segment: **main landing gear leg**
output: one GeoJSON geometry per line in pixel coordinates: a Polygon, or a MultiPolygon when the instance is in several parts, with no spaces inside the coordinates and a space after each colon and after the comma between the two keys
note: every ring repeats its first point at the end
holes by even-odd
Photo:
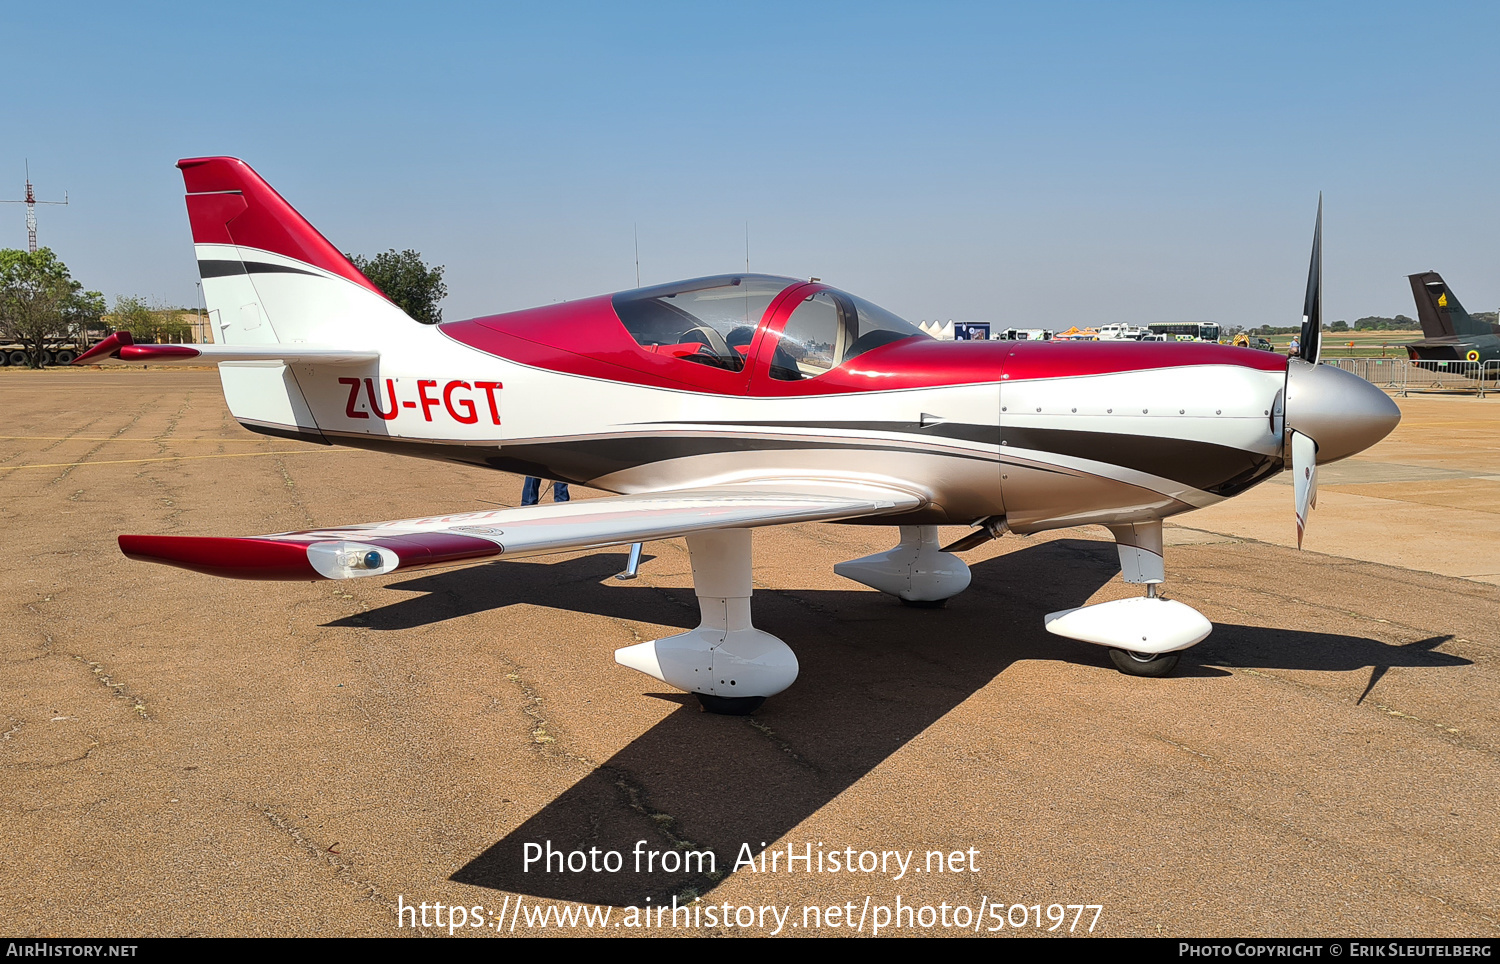
{"type": "Polygon", "coordinates": [[[641,561],[643,543],[633,543],[630,547],[625,570],[615,575],[616,580],[626,581],[635,579],[638,574],[641,561]]]}
{"type": "Polygon", "coordinates": [[[904,604],[922,607],[942,607],[947,600],[966,589],[971,579],[969,568],[960,558],[939,548],[937,526],[900,526],[900,543],[893,549],[834,565],[835,573],[901,599],[904,604]]]}
{"type": "Polygon", "coordinates": [[[1162,525],[1159,520],[1108,527],[1116,539],[1124,581],[1147,586],[1147,596],[1121,600],[1052,613],[1045,617],[1046,628],[1052,633],[1109,647],[1112,662],[1122,672],[1134,676],[1161,677],[1168,675],[1178,663],[1180,651],[1197,644],[1209,635],[1213,626],[1200,613],[1178,601],[1161,599],[1155,588],[1164,582],[1162,525]]]}
{"type": "Polygon", "coordinates": [[[704,709],[716,713],[742,716],[755,711],[765,700],[791,686],[798,674],[798,663],[792,651],[780,639],[754,628],[751,622],[751,531],[744,528],[697,533],[687,537],[701,621],[696,629],[669,637],[615,650],[616,662],[697,695],[704,709]]]}

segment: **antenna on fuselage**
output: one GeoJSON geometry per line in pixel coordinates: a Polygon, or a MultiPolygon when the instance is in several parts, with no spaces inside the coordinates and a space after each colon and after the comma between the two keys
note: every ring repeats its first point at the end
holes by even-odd
{"type": "Polygon", "coordinates": [[[637,288],[641,288],[639,257],[638,224],[633,224],[634,243],[635,251],[635,264],[637,288]]]}
{"type": "Polygon", "coordinates": [[[745,223],[745,240],[746,262],[746,274],[750,273],[750,247],[748,225],[748,220],[745,223]]]}

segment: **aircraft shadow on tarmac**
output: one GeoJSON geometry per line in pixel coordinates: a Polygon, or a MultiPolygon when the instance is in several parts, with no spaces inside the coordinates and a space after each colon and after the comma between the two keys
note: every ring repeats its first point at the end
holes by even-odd
{"type": "MultiPolygon", "coordinates": [[[[701,714],[693,696],[652,692],[660,685],[643,679],[646,692],[682,706],[451,876],[458,882],[555,900],[628,906],[705,894],[727,875],[744,843],[756,854],[795,828],[1018,660],[1050,660],[1109,666],[1104,649],[1045,633],[1042,614],[1082,603],[1118,572],[1114,546],[1108,543],[1064,539],[1036,544],[975,564],[971,589],[941,610],[908,609],[890,598],[865,590],[757,590],[754,606],[756,625],[790,642],[802,665],[798,682],[749,719],[701,714]],[[524,872],[523,847],[548,842],[559,851],[621,851],[621,872],[524,872]],[[693,867],[669,871],[635,872],[633,849],[640,840],[644,851],[713,851],[717,874],[693,867]]],[[[426,575],[387,588],[424,593],[332,624],[394,631],[523,602],[683,628],[697,625],[697,608],[690,588],[666,589],[611,580],[623,557],[609,552],[552,564],[513,562],[426,575]]],[[[1397,646],[1364,638],[1218,623],[1209,639],[1184,655],[1175,676],[1229,676],[1215,665],[1337,671],[1375,668],[1368,688],[1391,666],[1465,666],[1469,661],[1433,651],[1448,636],[1397,646]]],[[[1169,681],[1141,680],[1141,685],[1171,685],[1169,681]]]]}

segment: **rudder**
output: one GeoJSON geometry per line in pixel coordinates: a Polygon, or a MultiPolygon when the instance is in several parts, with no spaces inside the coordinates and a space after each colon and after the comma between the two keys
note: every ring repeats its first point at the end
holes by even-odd
{"type": "Polygon", "coordinates": [[[227,344],[261,345],[300,342],[342,347],[377,348],[399,342],[417,324],[398,308],[341,253],[245,162],[228,156],[179,160],[187,193],[186,202],[215,341],[227,344]]]}
{"type": "Polygon", "coordinates": [[[1418,314],[1418,319],[1426,338],[1431,339],[1490,335],[1494,333],[1487,324],[1475,320],[1466,312],[1438,273],[1430,271],[1409,276],[1418,314]]]}

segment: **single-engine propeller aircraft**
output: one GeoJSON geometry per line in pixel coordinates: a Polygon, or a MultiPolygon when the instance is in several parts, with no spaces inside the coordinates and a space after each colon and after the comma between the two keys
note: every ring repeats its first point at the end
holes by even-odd
{"type": "Polygon", "coordinates": [[[799,663],[789,646],[751,623],[751,543],[756,526],[815,521],[897,526],[900,540],[891,550],[837,564],[835,572],[915,605],[940,604],[969,585],[969,567],[955,554],[1002,535],[1098,523],[1114,533],[1126,582],[1145,585],[1146,595],[1049,614],[1051,632],[1105,646],[1124,673],[1161,677],[1212,629],[1201,613],[1155,593],[1164,578],[1162,519],[1235,496],[1291,465],[1299,537],[1315,499],[1317,466],[1361,451],[1390,433],[1400,414],[1387,395],[1353,374],[1318,365],[1321,202],[1305,303],[1301,359],[1212,344],[942,342],[868,301],[816,281],[748,274],[713,276],[429,327],[410,320],[243,161],[219,157],[182,160],[188,212],[216,344],[140,345],[120,331],[74,362],[217,363],[229,410],[245,428],[268,435],[453,461],[582,484],[618,494],[605,498],[247,537],[121,535],[125,555],[219,576],[274,580],[361,579],[418,568],[686,537],[702,622],[694,630],[616,650],[616,661],[693,694],[712,712],[748,713],[795,681],[799,663]],[[971,525],[972,533],[940,549],[939,525],[971,525]]]}

